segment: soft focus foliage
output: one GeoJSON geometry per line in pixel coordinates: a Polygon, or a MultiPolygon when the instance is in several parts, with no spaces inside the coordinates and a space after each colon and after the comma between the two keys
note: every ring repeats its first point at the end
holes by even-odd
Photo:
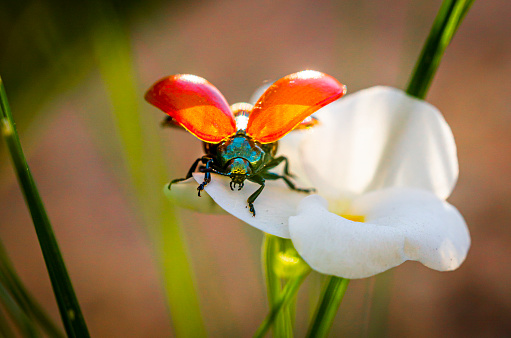
{"type": "MultiPolygon", "coordinates": [[[[202,76],[218,86],[229,102],[246,101],[258,85],[307,67],[329,73],[347,85],[350,94],[378,83],[403,88],[441,2],[407,1],[382,2],[372,1],[311,2],[215,1],[169,2],[94,2],[94,7],[72,1],[1,1],[0,6],[0,73],[5,83],[24,148],[50,216],[92,336],[145,336],[156,331],[166,336],[172,333],[154,247],[141,216],[141,206],[135,203],[111,114],[111,107],[92,46],[92,27],[97,20],[99,3],[116,17],[110,20],[127,33],[138,99],[142,100],[144,90],[165,74],[190,73],[202,76]]],[[[455,273],[441,274],[407,262],[395,272],[389,313],[389,328],[391,336],[406,336],[412,332],[420,336],[507,336],[511,330],[508,313],[511,309],[510,283],[511,242],[511,185],[506,179],[511,167],[508,151],[510,147],[508,80],[511,76],[511,46],[508,32],[511,4],[508,0],[477,1],[449,47],[427,99],[443,112],[456,137],[461,175],[449,202],[458,207],[469,225],[474,242],[466,261],[455,273]]],[[[243,226],[231,216],[206,216],[182,210],[184,237],[188,240],[208,333],[220,336],[237,336],[254,332],[267,311],[259,261],[261,231],[243,226]]],[[[55,319],[59,317],[33,229],[3,146],[0,150],[0,236],[24,282],[55,319]]],[[[180,131],[158,130],[152,136],[163,139],[166,180],[154,187],[156,195],[170,179],[184,176],[193,160],[201,154],[200,143],[192,136],[180,131]]],[[[368,311],[364,305],[364,295],[372,290],[373,279],[352,282],[331,335],[354,335],[364,331],[368,311]]],[[[156,128],[164,115],[143,102],[138,106],[146,124],[156,128]]],[[[304,332],[308,313],[297,313],[297,332],[304,332]]],[[[313,274],[303,289],[316,291],[321,281],[313,274]]],[[[139,149],[148,158],[144,166],[155,166],[148,147],[139,149]]],[[[301,297],[297,306],[307,308],[308,300],[301,297]]]]}

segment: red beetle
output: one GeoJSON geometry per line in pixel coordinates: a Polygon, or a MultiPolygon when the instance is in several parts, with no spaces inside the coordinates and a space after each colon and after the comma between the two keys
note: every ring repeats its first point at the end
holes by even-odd
{"type": "Polygon", "coordinates": [[[231,177],[230,187],[233,191],[238,184],[238,190],[243,189],[245,179],[262,185],[247,199],[250,212],[255,216],[254,202],[264,188],[266,180],[282,179],[291,189],[308,193],[312,189],[300,189],[291,181],[287,158],[283,156],[275,157],[278,140],[294,129],[312,126],[316,121],[309,116],[322,107],[342,97],[346,91],[346,87],[330,76],[317,71],[307,70],[288,75],[272,84],[253,106],[247,103],[239,103],[229,106],[226,100],[219,90],[203,78],[193,75],[175,75],[164,78],[154,84],[146,93],[145,99],[168,114],[165,124],[183,127],[203,142],[205,154],[194,162],[185,178],[172,180],[169,185],[169,190],[172,184],[190,178],[200,162],[199,171],[205,173],[204,180],[198,187],[198,195],[211,180],[211,173],[231,177]],[[285,161],[284,174],[280,175],[268,171],[285,161]]]}

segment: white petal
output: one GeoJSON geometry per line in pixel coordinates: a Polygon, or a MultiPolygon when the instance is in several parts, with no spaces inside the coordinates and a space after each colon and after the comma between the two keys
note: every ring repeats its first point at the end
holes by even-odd
{"type": "Polygon", "coordinates": [[[365,278],[389,269],[400,264],[406,260],[404,249],[405,238],[402,232],[398,229],[371,224],[354,222],[329,212],[325,200],[318,195],[312,195],[304,199],[300,205],[298,215],[290,218],[289,227],[291,238],[295,247],[299,253],[312,268],[322,273],[347,278],[365,278]]]}
{"type": "Polygon", "coordinates": [[[348,278],[365,278],[384,271],[398,265],[407,260],[416,260],[431,268],[442,271],[456,269],[464,260],[470,245],[470,239],[465,222],[456,209],[429,192],[409,189],[386,189],[368,194],[354,201],[348,213],[366,216],[365,223],[353,222],[330,212],[326,209],[326,201],[318,196],[311,196],[304,199],[300,205],[298,215],[290,218],[290,234],[296,249],[313,269],[323,273],[348,278]]]}
{"type": "MultiPolygon", "coordinates": [[[[288,221],[289,217],[295,215],[299,202],[307,195],[292,190],[279,181],[266,181],[266,186],[254,203],[256,213],[253,217],[249,210],[247,201],[248,197],[261,186],[246,180],[244,188],[238,191],[237,188],[233,191],[229,188],[230,178],[216,175],[212,175],[212,181],[206,185],[205,189],[210,196],[224,209],[231,214],[249,224],[263,231],[279,237],[289,238],[288,221]]],[[[203,173],[195,173],[194,176],[197,182],[203,182],[203,173]]]]}
{"type": "Polygon", "coordinates": [[[185,208],[204,213],[221,214],[227,213],[206,193],[201,193],[201,197],[198,197],[197,189],[198,185],[196,181],[192,178],[175,184],[174,183],[169,191],[167,183],[164,188],[164,193],[169,200],[179,206],[185,208]]]}
{"type": "MultiPolygon", "coordinates": [[[[305,187],[312,187],[312,183],[307,179],[307,175],[304,169],[299,150],[299,146],[303,139],[310,131],[308,128],[303,130],[296,130],[291,132],[278,141],[277,156],[285,156],[289,162],[289,169],[298,185],[305,187]]],[[[271,171],[281,173],[283,169],[283,164],[271,171]]]]}
{"type": "Polygon", "coordinates": [[[316,113],[320,123],[304,141],[301,148],[305,169],[309,177],[321,194],[330,199],[356,195],[387,187],[405,187],[426,189],[445,199],[450,195],[458,176],[458,165],[455,145],[451,130],[438,110],[426,102],[410,97],[398,89],[387,87],[374,87],[347,96],[327,106],[316,113]]]}
{"type": "Polygon", "coordinates": [[[377,191],[367,194],[354,201],[350,209],[351,213],[366,214],[366,221],[375,224],[400,229],[404,233],[406,240],[404,249],[408,259],[418,261],[433,269],[443,271],[453,270],[459,267],[465,259],[470,245],[470,235],[466,224],[463,218],[455,207],[437,197],[430,192],[411,189],[394,188],[377,191]]]}

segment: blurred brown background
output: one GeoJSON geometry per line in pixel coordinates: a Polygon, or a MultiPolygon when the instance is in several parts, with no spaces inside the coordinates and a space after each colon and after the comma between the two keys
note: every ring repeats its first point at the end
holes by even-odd
{"type": "MultiPolygon", "coordinates": [[[[199,1],[99,2],[89,6],[53,1],[1,1],[0,6],[0,69],[31,168],[51,219],[92,336],[97,337],[163,337],[172,335],[154,244],[134,201],[111,113],[111,103],[94,45],[98,16],[127,33],[139,99],[155,80],[174,73],[192,73],[206,78],[220,89],[230,103],[247,100],[260,83],[304,69],[315,69],[332,75],[348,86],[348,92],[380,84],[404,88],[441,1],[247,1],[243,0],[199,1]]],[[[457,140],[460,168],[459,182],[449,201],[463,213],[471,231],[472,247],[466,262],[456,272],[438,273],[411,261],[393,270],[388,326],[390,336],[502,337],[511,335],[511,228],[508,223],[511,218],[511,98],[510,94],[511,56],[510,32],[511,2],[506,0],[476,1],[446,53],[427,98],[442,111],[457,140]]],[[[266,299],[259,258],[262,233],[229,216],[206,216],[179,209],[195,271],[208,333],[212,336],[251,336],[267,312],[266,299]]],[[[25,283],[58,322],[58,312],[34,231],[4,146],[0,147],[0,236],[25,283]]],[[[335,323],[332,335],[365,336],[368,322],[366,291],[374,284],[373,279],[352,281],[335,323]]],[[[199,141],[184,132],[158,129],[158,136],[164,138],[168,179],[182,176],[201,150],[199,141]]],[[[139,108],[150,124],[157,125],[164,115],[142,102],[139,108]]],[[[297,335],[303,337],[307,310],[298,316],[297,335]]],[[[318,276],[312,276],[305,289],[318,284],[318,276]]],[[[308,307],[306,298],[298,304],[308,307]]]]}

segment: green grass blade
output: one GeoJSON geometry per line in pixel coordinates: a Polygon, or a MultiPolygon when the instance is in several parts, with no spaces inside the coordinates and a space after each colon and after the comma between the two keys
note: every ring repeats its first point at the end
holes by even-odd
{"type": "Polygon", "coordinates": [[[391,298],[391,290],[393,279],[393,271],[390,270],[375,276],[373,288],[373,295],[371,304],[368,310],[369,314],[368,319],[369,321],[367,329],[367,337],[374,338],[384,338],[389,336],[388,331],[388,319],[389,317],[388,310],[391,298]]]}
{"type": "MultiPolygon", "coordinates": [[[[407,94],[414,96],[421,99],[425,98],[447,47],[451,41],[464,18],[473,4],[474,0],[444,0],[438,12],[428,36],[410,77],[406,90],[407,94]]],[[[375,277],[374,293],[368,331],[368,337],[383,337],[387,336],[387,320],[388,316],[377,315],[386,310],[389,303],[392,272],[390,271],[375,277]]]]}
{"type": "MultiPolygon", "coordinates": [[[[268,300],[270,309],[274,308],[279,299],[282,290],[281,283],[281,279],[277,274],[275,270],[275,264],[278,254],[282,248],[284,239],[266,233],[263,248],[263,265],[265,273],[267,292],[268,300]]],[[[283,310],[276,315],[273,327],[273,333],[274,337],[283,337],[288,336],[289,332],[292,328],[289,314],[283,310]]]]}
{"type": "Polygon", "coordinates": [[[27,315],[41,326],[48,336],[57,338],[64,337],[64,335],[44,310],[36,301],[24,286],[9,258],[2,242],[0,240],[0,283],[4,285],[21,308],[27,315]]]}
{"type": "Polygon", "coordinates": [[[310,268],[302,274],[293,278],[286,284],[281,293],[275,300],[271,309],[267,316],[258,329],[254,335],[255,338],[264,337],[264,336],[273,324],[282,309],[286,307],[293,300],[301,285],[310,272],[310,268]]]}
{"type": "Polygon", "coordinates": [[[322,293],[317,309],[310,326],[306,337],[326,337],[333,323],[333,321],[347,289],[349,283],[349,279],[341,278],[333,276],[329,276],[329,278],[322,293]]]}
{"type": "Polygon", "coordinates": [[[17,326],[21,333],[23,337],[39,337],[36,327],[26,314],[20,307],[18,303],[14,300],[12,296],[2,283],[0,283],[0,301],[4,306],[13,321],[17,326]]]}
{"type": "Polygon", "coordinates": [[[12,328],[11,328],[9,323],[2,310],[0,310],[0,337],[10,338],[11,337],[16,337],[12,328]]]}
{"type": "Polygon", "coordinates": [[[445,51],[452,39],[458,28],[474,1],[475,0],[445,0],[442,4],[440,9],[435,19],[419,58],[415,66],[406,91],[410,95],[423,99],[426,95],[445,51]]]}
{"type": "Polygon", "coordinates": [[[167,300],[172,319],[172,324],[176,337],[206,337],[206,330],[204,326],[198,297],[196,292],[194,276],[179,220],[173,207],[165,198],[162,191],[164,185],[169,179],[161,143],[158,137],[158,124],[146,123],[153,120],[142,114],[140,102],[143,96],[138,90],[131,55],[131,45],[126,31],[113,9],[97,2],[96,18],[98,23],[93,32],[93,42],[101,73],[113,106],[113,116],[118,128],[118,133],[124,152],[128,173],[131,178],[136,205],[140,207],[144,221],[158,246],[161,267],[163,274],[167,300]]]}
{"type": "Polygon", "coordinates": [[[30,211],[40,245],[50,278],[61,316],[63,322],[68,336],[73,337],[88,337],[89,333],[67,271],[48,217],[42,201],[25,158],[19,139],[7,99],[7,97],[3,83],[0,77],[0,82],[1,132],[5,140],[13,162],[18,179],[28,207],[30,211]]]}

